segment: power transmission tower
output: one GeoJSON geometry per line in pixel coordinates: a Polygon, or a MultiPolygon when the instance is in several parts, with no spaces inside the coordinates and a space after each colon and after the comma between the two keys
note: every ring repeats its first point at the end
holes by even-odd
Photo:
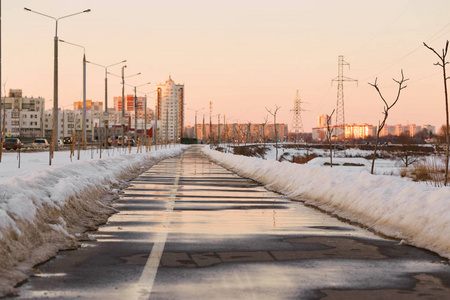
{"type": "Polygon", "coordinates": [[[341,54],[338,58],[338,77],[332,80],[332,82],[337,81],[338,83],[337,95],[336,116],[336,128],[335,132],[336,140],[341,136],[345,144],[345,124],[344,103],[344,92],[343,85],[344,81],[348,81],[359,82],[355,79],[353,79],[343,76],[343,69],[344,65],[350,66],[350,64],[344,61],[344,58],[341,54]]]}
{"type": "Polygon", "coordinates": [[[295,143],[296,141],[297,143],[300,134],[304,132],[303,127],[301,112],[304,111],[301,107],[302,102],[299,96],[299,93],[297,89],[295,100],[294,98],[294,108],[290,110],[293,112],[292,131],[294,134],[293,138],[295,143]]]}

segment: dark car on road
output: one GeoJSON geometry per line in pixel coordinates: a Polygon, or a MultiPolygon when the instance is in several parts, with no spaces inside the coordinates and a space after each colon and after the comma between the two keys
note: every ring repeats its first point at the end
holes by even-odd
{"type": "Polygon", "coordinates": [[[64,137],[63,140],[63,144],[72,144],[72,138],[70,137],[64,137]]]}
{"type": "Polygon", "coordinates": [[[23,145],[20,140],[19,138],[6,138],[4,142],[3,143],[3,148],[7,149],[5,150],[9,150],[11,149],[16,150],[23,147],[23,145]]]}

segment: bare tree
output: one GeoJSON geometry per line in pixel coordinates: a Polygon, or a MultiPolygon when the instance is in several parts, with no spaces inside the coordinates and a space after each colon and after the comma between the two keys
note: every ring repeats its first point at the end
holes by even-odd
{"type": "Polygon", "coordinates": [[[261,136],[263,144],[263,147],[264,149],[262,158],[265,159],[266,144],[265,131],[266,124],[268,123],[268,117],[267,114],[264,118],[264,123],[261,124],[262,129],[261,132],[261,136]]]}
{"type": "Polygon", "coordinates": [[[446,45],[444,49],[442,49],[442,55],[439,55],[434,49],[430,47],[424,42],[424,46],[435,53],[438,57],[440,61],[434,64],[442,67],[443,71],[444,89],[445,102],[446,110],[446,160],[445,173],[444,186],[447,186],[448,180],[449,158],[450,145],[449,128],[449,114],[448,99],[447,84],[447,80],[450,78],[446,76],[446,67],[445,67],[448,62],[446,62],[446,57],[448,52],[449,42],[447,39],[446,45]]]}
{"type": "Polygon", "coordinates": [[[419,161],[420,159],[420,152],[417,151],[417,147],[413,138],[406,134],[401,134],[397,139],[397,144],[401,145],[397,151],[395,152],[395,156],[397,156],[404,164],[406,168],[411,165],[419,161]]]}
{"type": "Polygon", "coordinates": [[[281,107],[277,105],[275,105],[275,108],[273,112],[266,107],[266,109],[274,118],[275,136],[275,140],[276,146],[275,144],[276,150],[276,160],[278,160],[278,133],[277,129],[276,116],[277,112],[281,107]]]}
{"type": "Polygon", "coordinates": [[[389,105],[387,101],[385,99],[380,90],[377,82],[377,78],[375,78],[375,80],[374,84],[368,83],[370,85],[374,87],[378,93],[380,97],[384,103],[384,109],[383,113],[384,117],[382,122],[379,122],[379,126],[378,126],[376,139],[372,162],[371,170],[371,174],[373,174],[374,170],[374,164],[375,162],[378,145],[380,132],[381,132],[385,125],[385,123],[388,117],[389,110],[396,104],[399,99],[401,91],[408,86],[403,86],[403,84],[410,79],[405,79],[404,76],[402,69],[401,71],[401,79],[399,80],[394,79],[392,80],[398,84],[398,89],[396,99],[389,105]]]}
{"type": "Polygon", "coordinates": [[[332,145],[331,138],[333,131],[334,128],[331,127],[331,118],[335,111],[335,109],[334,108],[330,116],[326,116],[327,127],[326,138],[329,145],[330,155],[330,167],[332,168],[333,165],[332,160],[332,145]]]}

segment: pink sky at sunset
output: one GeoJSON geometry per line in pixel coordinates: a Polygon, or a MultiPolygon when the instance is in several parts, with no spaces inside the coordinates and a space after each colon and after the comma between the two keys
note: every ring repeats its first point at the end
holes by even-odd
{"type": "MultiPolygon", "coordinates": [[[[418,125],[430,124],[440,127],[445,121],[442,69],[436,66],[437,57],[421,43],[426,42],[440,52],[450,37],[450,0],[382,0],[378,1],[360,0],[233,1],[196,0],[192,1],[104,0],[89,1],[23,0],[2,0],[2,81],[6,88],[22,88],[24,95],[45,97],[47,110],[52,107],[53,89],[53,40],[56,25],[53,20],[25,11],[24,7],[56,17],[72,14],[90,8],[92,12],[59,20],[58,38],[85,46],[87,59],[98,64],[107,65],[127,59],[126,76],[142,71],[142,75],[129,78],[126,83],[138,85],[151,81],[152,85],[142,88],[142,92],[154,91],[154,84],[163,83],[171,75],[175,82],[185,84],[186,124],[194,124],[194,111],[201,108],[209,119],[209,101],[213,101],[213,115],[226,115],[228,122],[262,122],[267,114],[265,107],[281,106],[277,121],[291,126],[295,93],[298,89],[305,110],[302,114],[304,131],[309,132],[315,126],[319,115],[330,113],[336,106],[337,84],[330,81],[338,76],[338,56],[342,54],[351,67],[344,70],[344,75],[359,80],[358,84],[346,83],[344,89],[346,122],[377,124],[382,115],[382,103],[373,87],[366,84],[376,79],[388,99],[395,97],[396,85],[391,78],[399,78],[401,68],[409,81],[397,105],[393,108],[387,121],[388,125],[414,123],[418,125]]],[[[59,43],[59,103],[62,108],[71,109],[73,101],[82,101],[82,49],[59,43]]],[[[88,64],[87,73],[87,99],[104,102],[104,69],[88,64]]],[[[113,106],[113,97],[121,95],[120,79],[109,76],[109,106],[113,106]]],[[[120,66],[110,67],[110,72],[120,75],[120,66]]],[[[154,99],[149,98],[148,107],[154,107],[154,99]]],[[[132,87],[126,87],[126,93],[132,93],[132,87]]]]}

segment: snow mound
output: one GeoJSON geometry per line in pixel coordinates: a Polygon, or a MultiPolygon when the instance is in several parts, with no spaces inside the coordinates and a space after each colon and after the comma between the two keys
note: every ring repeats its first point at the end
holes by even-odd
{"type": "Polygon", "coordinates": [[[0,184],[0,297],[15,293],[14,285],[30,276],[32,266],[52,258],[60,249],[69,249],[78,247],[80,239],[85,237],[81,233],[85,231],[94,229],[100,224],[104,223],[114,210],[110,205],[111,201],[118,197],[119,190],[128,181],[161,160],[178,155],[187,147],[180,146],[175,148],[137,154],[125,154],[99,160],[84,161],[56,167],[47,168],[22,176],[15,176],[0,184]]]}
{"type": "Polygon", "coordinates": [[[273,190],[340,216],[349,220],[360,223],[386,235],[404,240],[410,244],[430,250],[450,259],[450,187],[438,188],[416,183],[398,177],[379,175],[372,175],[363,168],[322,167],[315,165],[302,165],[271,160],[266,160],[223,153],[204,147],[203,152],[216,162],[240,175],[262,183],[269,189],[273,190]]]}

